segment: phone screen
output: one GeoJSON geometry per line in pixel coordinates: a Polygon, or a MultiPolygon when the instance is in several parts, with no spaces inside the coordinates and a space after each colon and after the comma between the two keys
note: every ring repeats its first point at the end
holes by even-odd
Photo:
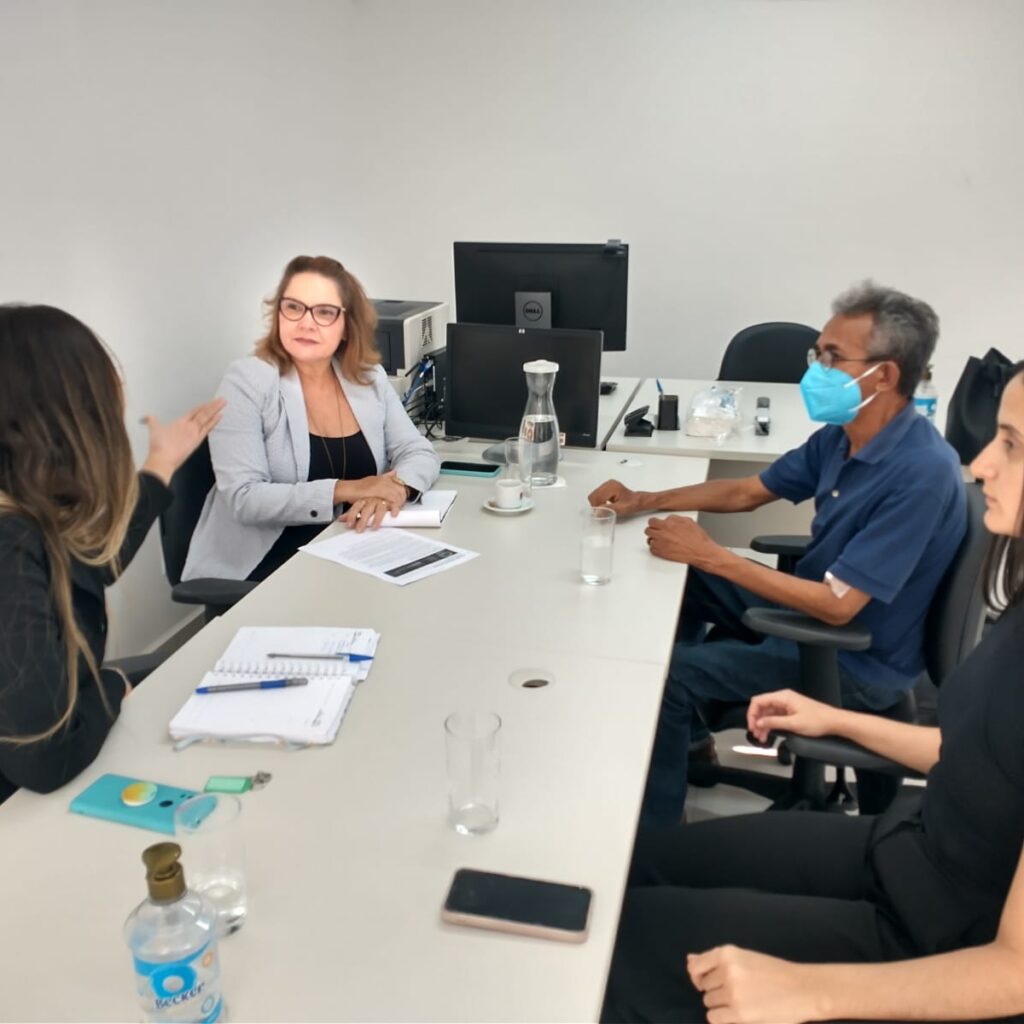
{"type": "Polygon", "coordinates": [[[586,929],[591,893],[587,888],[461,868],[456,872],[444,908],[449,911],[552,928],[572,932],[582,932],[586,929]]]}
{"type": "Polygon", "coordinates": [[[479,463],[452,461],[446,460],[441,462],[441,469],[451,471],[469,473],[484,475],[495,475],[500,472],[501,466],[489,463],[479,463]]]}

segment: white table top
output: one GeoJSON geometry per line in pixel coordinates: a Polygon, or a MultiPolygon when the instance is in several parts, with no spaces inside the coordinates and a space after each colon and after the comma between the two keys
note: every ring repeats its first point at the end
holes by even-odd
{"type": "Polygon", "coordinates": [[[598,424],[597,435],[598,439],[597,448],[604,449],[625,413],[632,405],[632,401],[643,380],[639,378],[627,378],[602,376],[602,380],[616,384],[615,390],[609,395],[602,395],[599,399],[598,424]]]}
{"type": "MultiPolygon", "coordinates": [[[[796,384],[745,382],[733,384],[715,381],[662,379],[664,393],[679,395],[680,430],[676,431],[655,431],[651,437],[626,436],[624,423],[618,424],[606,446],[608,451],[691,456],[719,460],[734,460],[770,463],[786,452],[804,443],[819,426],[810,420],[796,384]],[[685,431],[685,420],[690,401],[696,392],[708,388],[713,384],[741,387],[740,408],[742,421],[739,432],[721,442],[711,438],[689,437],[685,431]],[[753,421],[756,399],[762,396],[770,398],[771,431],[767,437],[754,435],[753,421]]],[[[647,379],[640,386],[627,411],[649,405],[648,419],[656,423],[658,396],[655,379],[647,379]]]]}
{"type": "MultiPolygon", "coordinates": [[[[666,667],[685,578],[684,567],[652,559],[643,545],[643,519],[618,526],[613,581],[603,588],[577,582],[578,515],[588,491],[612,474],[641,489],[654,489],[667,474],[679,483],[680,462],[654,457],[619,459],[607,453],[573,450],[561,465],[570,486],[536,492],[537,508],[522,517],[498,518],[479,509],[491,481],[445,476],[441,483],[461,492],[437,537],[482,552],[473,562],[402,588],[299,554],[249,597],[190,641],[132,695],[95,764],[67,787],[46,797],[21,791],[0,808],[0,871],[7,942],[37,954],[0,956],[1,1016],[21,1020],[137,1020],[129,953],[120,935],[124,919],[145,893],[140,851],[158,836],[69,814],[69,799],[105,771],[200,789],[210,774],[273,773],[269,787],[243,796],[251,906],[248,922],[222,945],[225,997],[233,1020],[586,1020],[599,1012],[666,667]],[[165,724],[241,624],[373,626],[383,634],[373,673],[357,692],[335,745],[303,751],[204,746],[173,753],[165,724]],[[452,875],[462,865],[587,885],[595,891],[589,940],[576,946],[442,925],[438,913],[452,875]],[[443,720],[451,710],[473,706],[496,710],[503,717],[501,823],[492,834],[471,840],[447,828],[443,720]],[[507,677],[523,667],[548,669],[556,682],[542,691],[513,688],[507,677]]],[[[706,476],[705,460],[686,460],[692,483],[706,476]]]]}

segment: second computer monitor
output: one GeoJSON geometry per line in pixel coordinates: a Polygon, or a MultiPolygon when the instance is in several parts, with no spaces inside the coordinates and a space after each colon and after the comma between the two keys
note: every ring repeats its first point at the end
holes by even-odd
{"type": "Polygon", "coordinates": [[[553,396],[559,427],[569,446],[596,447],[601,355],[601,333],[596,331],[534,330],[479,324],[449,323],[447,338],[448,375],[446,397],[446,433],[485,439],[500,439],[517,434],[528,398],[523,363],[536,359],[547,359],[559,363],[553,396]]]}
{"type": "Polygon", "coordinates": [[[604,350],[620,351],[626,348],[626,331],[629,246],[617,240],[599,244],[579,244],[454,242],[456,317],[459,322],[604,331],[604,350]]]}

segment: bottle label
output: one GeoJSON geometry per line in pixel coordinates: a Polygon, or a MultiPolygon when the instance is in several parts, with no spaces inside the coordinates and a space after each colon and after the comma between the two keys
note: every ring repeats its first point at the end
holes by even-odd
{"type": "Polygon", "coordinates": [[[937,410],[937,397],[931,396],[925,397],[914,397],[914,403],[916,411],[934,423],[937,410]]]}
{"type": "Polygon", "coordinates": [[[219,965],[216,947],[213,943],[207,943],[189,956],[172,961],[149,962],[135,956],[134,961],[139,994],[143,1001],[143,1007],[149,1019],[160,1019],[164,1016],[199,1021],[208,1024],[218,1021],[222,1012],[219,965]]]}

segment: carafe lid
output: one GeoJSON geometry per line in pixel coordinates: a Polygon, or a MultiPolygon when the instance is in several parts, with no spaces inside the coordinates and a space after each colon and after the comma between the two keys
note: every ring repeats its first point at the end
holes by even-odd
{"type": "Polygon", "coordinates": [[[558,372],[559,368],[559,364],[548,360],[540,359],[527,362],[523,364],[523,369],[526,373],[549,374],[554,374],[558,372]]]}

